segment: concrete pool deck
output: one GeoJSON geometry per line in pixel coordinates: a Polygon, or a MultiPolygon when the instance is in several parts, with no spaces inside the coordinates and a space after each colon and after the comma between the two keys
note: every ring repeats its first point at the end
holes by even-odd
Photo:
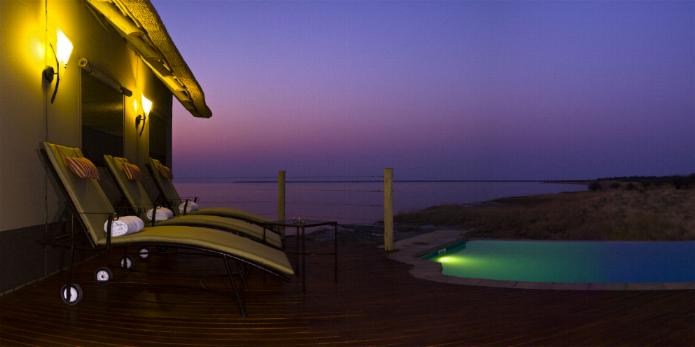
{"type": "Polygon", "coordinates": [[[389,258],[404,263],[412,265],[409,273],[416,278],[442,283],[476,286],[528,289],[555,290],[603,290],[610,291],[633,290],[695,290],[695,282],[657,283],[567,283],[511,281],[480,279],[472,279],[446,275],[442,273],[442,267],[440,263],[423,259],[422,255],[441,249],[464,240],[468,230],[437,230],[428,233],[397,241],[395,245],[397,251],[389,254],[389,258]]]}

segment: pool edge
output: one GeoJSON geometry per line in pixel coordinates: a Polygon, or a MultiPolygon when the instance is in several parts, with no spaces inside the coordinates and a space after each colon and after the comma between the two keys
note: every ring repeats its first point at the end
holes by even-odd
{"type": "Polygon", "coordinates": [[[413,277],[436,282],[460,285],[477,286],[500,288],[512,288],[526,290],[574,290],[607,291],[674,290],[695,290],[695,282],[640,283],[582,283],[578,284],[566,283],[553,283],[475,279],[443,275],[441,264],[421,258],[422,255],[428,254],[466,239],[466,235],[469,230],[437,230],[428,233],[397,241],[395,245],[397,251],[389,254],[389,258],[413,266],[409,271],[413,277]]]}

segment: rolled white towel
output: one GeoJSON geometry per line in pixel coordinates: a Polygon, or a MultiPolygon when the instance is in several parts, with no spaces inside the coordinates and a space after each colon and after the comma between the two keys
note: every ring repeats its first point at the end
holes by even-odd
{"type": "Polygon", "coordinates": [[[189,213],[193,211],[197,211],[199,209],[199,205],[195,202],[193,201],[189,201],[188,200],[187,205],[185,201],[180,204],[178,208],[181,214],[185,214],[189,213]]]}
{"type": "MultiPolygon", "coordinates": [[[[116,219],[112,222],[111,231],[112,237],[117,237],[141,231],[144,227],[144,221],[140,218],[136,216],[121,216],[116,219]]],[[[104,224],[104,231],[107,232],[108,230],[108,219],[104,224]]]]}
{"type": "MultiPolygon", "coordinates": [[[[173,211],[167,208],[163,207],[157,207],[155,214],[155,221],[162,221],[167,220],[174,217],[172,216],[174,215],[173,211]]],[[[148,220],[152,221],[152,213],[153,209],[149,209],[148,211],[147,209],[145,216],[148,220]]]]}

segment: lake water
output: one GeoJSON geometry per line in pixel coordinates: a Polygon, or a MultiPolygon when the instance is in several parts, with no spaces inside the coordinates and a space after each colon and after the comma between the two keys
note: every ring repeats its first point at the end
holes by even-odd
{"type": "MultiPolygon", "coordinates": [[[[336,220],[341,223],[370,224],[383,219],[383,182],[288,182],[286,186],[286,217],[291,218],[298,217],[314,219],[327,219],[336,220]]],[[[397,212],[411,211],[436,205],[480,202],[503,197],[554,193],[586,190],[586,186],[578,184],[563,184],[532,182],[395,182],[393,187],[394,193],[394,207],[397,212]]],[[[277,202],[277,186],[275,182],[248,183],[226,182],[175,182],[176,186],[182,196],[198,196],[201,207],[223,206],[243,209],[275,218],[277,202]]]]}

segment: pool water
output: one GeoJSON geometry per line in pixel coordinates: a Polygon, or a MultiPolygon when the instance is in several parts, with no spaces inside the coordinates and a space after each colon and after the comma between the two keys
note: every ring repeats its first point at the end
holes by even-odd
{"type": "Polygon", "coordinates": [[[472,240],[426,255],[425,258],[441,263],[445,275],[467,278],[516,281],[568,283],[661,283],[695,282],[695,241],[633,242],[627,241],[512,241],[472,240]]]}

